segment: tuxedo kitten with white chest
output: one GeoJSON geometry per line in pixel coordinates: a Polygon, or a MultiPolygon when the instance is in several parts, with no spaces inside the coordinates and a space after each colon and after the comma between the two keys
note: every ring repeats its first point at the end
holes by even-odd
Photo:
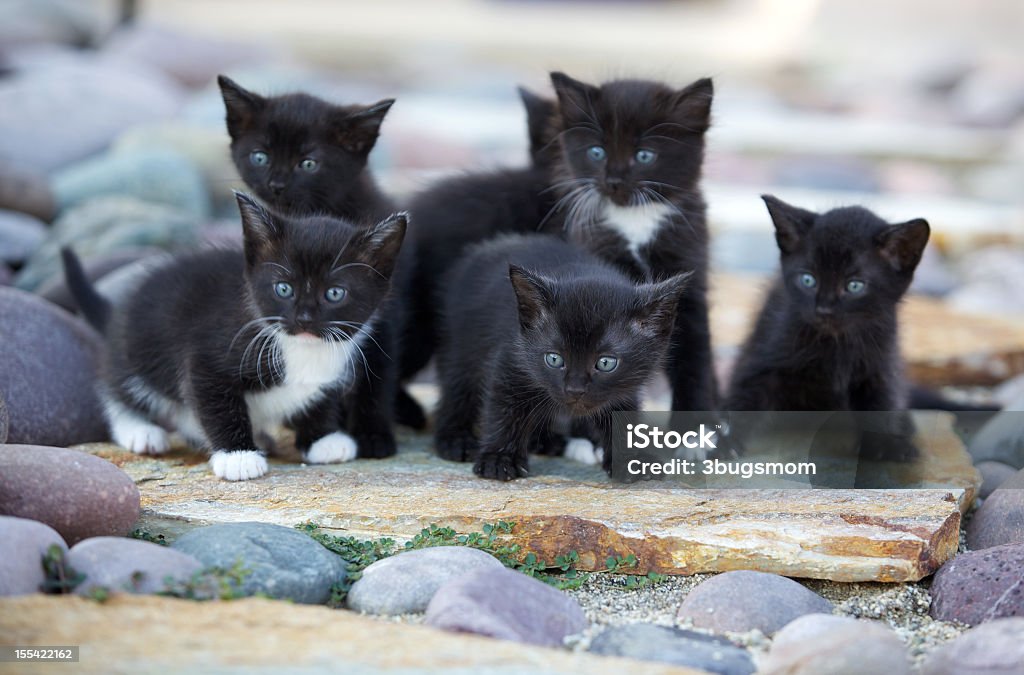
{"type": "Polygon", "coordinates": [[[367,167],[368,157],[376,142],[383,119],[394,102],[391,98],[368,106],[353,105],[339,106],[304,93],[295,93],[278,96],[262,96],[243,88],[222,74],[218,79],[226,110],[226,122],[231,141],[232,158],[243,180],[261,200],[278,212],[298,216],[328,214],[360,224],[373,224],[395,211],[394,205],[377,187],[367,167]]]}
{"type": "Polygon", "coordinates": [[[457,263],[444,293],[442,338],[438,361],[442,393],[435,438],[439,456],[456,461],[475,460],[474,472],[488,479],[509,480],[529,474],[528,453],[544,442],[553,421],[564,417],[595,432],[596,445],[603,448],[603,467],[610,472],[612,464],[611,416],[614,411],[636,411],[643,386],[662,365],[677,306],[689,275],[682,274],[657,283],[636,284],[620,271],[577,246],[548,235],[508,235],[474,247],[457,263]]]}
{"type": "Polygon", "coordinates": [[[646,80],[614,80],[595,87],[560,73],[550,75],[559,101],[557,136],[561,150],[554,165],[555,186],[560,190],[559,215],[568,236],[638,280],[664,280],[685,271],[693,273],[686,293],[679,298],[666,368],[672,391],[672,410],[707,411],[717,408],[717,392],[713,368],[707,300],[709,238],[705,217],[706,205],[699,185],[713,94],[712,80],[703,78],[680,90],[646,80]]]}
{"type": "Polygon", "coordinates": [[[287,218],[272,214],[246,195],[238,194],[245,241],[243,249],[214,249],[178,256],[146,272],[131,295],[115,307],[95,292],[70,249],[63,252],[68,285],[85,316],[105,335],[107,347],[101,396],[114,442],[136,453],[161,453],[169,448],[168,429],[178,430],[192,445],[210,450],[213,473],[227,481],[257,478],[268,471],[264,451],[257,447],[256,438],[274,433],[283,423],[296,430],[296,445],[309,463],[329,463],[382,455],[380,435],[390,436],[391,392],[368,367],[363,353],[379,339],[375,324],[390,289],[390,277],[406,230],[405,214],[394,215],[368,228],[330,217],[287,218]]]}

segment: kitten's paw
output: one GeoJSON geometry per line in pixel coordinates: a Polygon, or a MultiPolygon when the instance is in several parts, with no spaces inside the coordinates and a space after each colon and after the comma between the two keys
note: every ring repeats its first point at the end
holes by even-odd
{"type": "Polygon", "coordinates": [[[477,439],[467,432],[466,434],[455,434],[436,437],[435,442],[436,452],[440,458],[450,461],[464,462],[474,459],[477,453],[479,445],[477,439]]]}
{"type": "Polygon", "coordinates": [[[569,439],[565,446],[564,457],[588,465],[595,465],[600,461],[597,456],[597,449],[592,442],[586,438],[573,438],[569,439]]]}
{"type": "Polygon", "coordinates": [[[389,457],[395,455],[397,451],[396,442],[393,434],[390,431],[386,432],[372,432],[356,434],[355,439],[358,447],[357,454],[358,458],[366,458],[377,459],[389,457]]]}
{"type": "Polygon", "coordinates": [[[230,481],[239,481],[257,478],[267,473],[268,467],[266,459],[262,453],[254,450],[221,450],[213,453],[209,461],[214,474],[219,478],[230,481]]]}
{"type": "Polygon", "coordinates": [[[409,427],[415,430],[422,430],[426,428],[427,424],[427,418],[421,405],[404,389],[400,388],[396,394],[395,405],[395,421],[399,424],[409,427]]]}
{"type": "Polygon", "coordinates": [[[131,451],[138,454],[161,454],[167,452],[170,447],[170,439],[166,430],[141,418],[123,417],[116,421],[112,429],[112,438],[114,443],[131,451]]]}
{"type": "Polygon", "coordinates": [[[314,464],[324,464],[346,462],[355,459],[357,455],[357,443],[352,437],[342,431],[337,431],[322,437],[312,444],[305,454],[305,461],[314,464]]]}
{"type": "Polygon", "coordinates": [[[527,461],[525,457],[518,461],[512,453],[494,452],[482,453],[475,462],[473,470],[476,475],[485,478],[504,481],[509,481],[519,477],[524,477],[529,474],[527,461]]]}

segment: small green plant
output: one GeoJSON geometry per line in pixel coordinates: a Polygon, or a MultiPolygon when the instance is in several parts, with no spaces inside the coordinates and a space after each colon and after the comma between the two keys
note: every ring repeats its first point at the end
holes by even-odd
{"type": "Polygon", "coordinates": [[[105,586],[93,586],[87,590],[87,597],[92,600],[101,604],[110,599],[111,595],[110,589],[105,586]]]}
{"type": "Polygon", "coordinates": [[[41,589],[44,593],[55,594],[66,594],[70,593],[85,580],[85,575],[77,572],[67,564],[64,550],[58,544],[53,544],[47,550],[42,559],[42,563],[45,579],[41,589]]]}
{"type": "Polygon", "coordinates": [[[218,567],[205,568],[196,572],[188,579],[184,581],[177,580],[169,576],[165,580],[165,588],[158,595],[196,600],[232,600],[243,596],[241,588],[245,578],[251,574],[252,570],[245,567],[242,560],[237,560],[231,568],[225,569],[218,567]]]}
{"type": "Polygon", "coordinates": [[[158,534],[154,535],[144,528],[138,528],[133,530],[129,536],[132,538],[150,542],[163,546],[168,546],[169,542],[165,538],[163,534],[158,534]]]}

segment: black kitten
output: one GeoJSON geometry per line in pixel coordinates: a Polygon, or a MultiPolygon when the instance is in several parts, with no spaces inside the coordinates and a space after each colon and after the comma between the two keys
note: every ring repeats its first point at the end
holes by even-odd
{"type": "Polygon", "coordinates": [[[395,215],[373,227],[358,227],[337,219],[321,217],[294,220],[272,215],[248,197],[238,194],[244,232],[244,250],[207,250],[176,258],[150,271],[122,307],[111,307],[88,283],[75,256],[65,249],[65,268],[68,284],[87,318],[106,334],[109,347],[102,394],[114,442],[138,453],[159,453],[169,449],[165,425],[175,428],[190,442],[213,452],[210,462],[216,476],[229,480],[254,479],[267,471],[266,459],[254,440],[286,423],[296,429],[296,445],[311,463],[341,462],[360,456],[378,456],[378,435],[390,433],[390,391],[381,387],[364,354],[382,340],[373,323],[389,291],[389,278],[405,232],[405,215],[395,215]],[[343,399],[349,416],[339,414],[338,397],[343,399]]]}
{"type": "Polygon", "coordinates": [[[233,160],[244,182],[267,204],[277,211],[296,216],[328,214],[361,224],[372,224],[394,212],[393,204],[377,188],[366,166],[368,155],[374,146],[384,117],[394,101],[388,98],[370,106],[338,106],[303,93],[264,97],[246,90],[222,74],[217,78],[224,100],[233,160]]]}
{"type": "Polygon", "coordinates": [[[906,408],[907,394],[898,342],[897,306],[909,286],[929,236],[929,224],[922,218],[891,225],[864,208],[848,207],[817,214],[787,204],[769,195],[764,197],[776,231],[776,239],[781,252],[781,276],[772,287],[755,326],[743,348],[733,374],[727,404],[728,410],[898,411],[906,408]]]}
{"type": "Polygon", "coordinates": [[[685,271],[693,272],[688,290],[680,299],[667,364],[672,393],[672,409],[683,411],[715,410],[717,402],[707,305],[708,232],[705,220],[705,203],[699,186],[713,93],[711,79],[701,79],[679,91],[658,83],[638,80],[616,80],[594,87],[557,72],[550,76],[559,99],[560,123],[557,129],[561,152],[554,168],[561,199],[559,210],[568,235],[639,280],[662,280],[685,271]]]}
{"type": "Polygon", "coordinates": [[[466,254],[452,272],[443,307],[444,328],[439,359],[442,393],[435,440],[440,457],[456,460],[476,459],[474,473],[487,478],[507,480],[528,474],[528,452],[555,417],[565,416],[594,425],[602,448],[604,469],[611,468],[611,412],[636,410],[642,387],[662,363],[686,274],[659,283],[637,285],[614,268],[580,248],[550,235],[508,236],[481,245],[466,254]]]}
{"type": "MultiPolygon", "coordinates": [[[[413,197],[408,209],[414,216],[407,244],[396,277],[396,287],[402,300],[401,328],[397,330],[400,358],[399,375],[404,380],[409,379],[426,366],[433,354],[437,343],[437,307],[440,302],[439,282],[468,246],[503,233],[538,231],[554,204],[555,196],[549,190],[549,166],[553,158],[550,130],[554,112],[554,103],[520,87],[519,91],[526,108],[532,164],[528,167],[462,175],[444,180],[413,197]]],[[[403,391],[399,391],[396,413],[399,422],[422,429],[427,421],[417,403],[403,391]]]]}

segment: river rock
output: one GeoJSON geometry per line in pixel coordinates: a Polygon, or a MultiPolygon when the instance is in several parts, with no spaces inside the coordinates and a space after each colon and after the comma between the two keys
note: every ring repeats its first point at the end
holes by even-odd
{"type": "Polygon", "coordinates": [[[45,576],[41,561],[51,545],[56,545],[66,552],[67,546],[62,538],[54,529],[43,523],[23,518],[0,515],[0,596],[18,595],[39,592],[45,580],[45,576]]]}
{"type": "Polygon", "coordinates": [[[458,546],[440,546],[405,552],[376,561],[364,570],[360,579],[354,583],[347,596],[348,605],[351,609],[371,614],[393,615],[425,611],[431,599],[439,587],[450,581],[483,567],[502,569],[502,564],[492,556],[480,550],[458,546]]]}
{"type": "Polygon", "coordinates": [[[84,3],[74,0],[6,0],[3,4],[4,21],[0,23],[0,44],[7,48],[35,44],[62,44],[77,47],[91,46],[103,30],[105,22],[93,3],[84,3]]]}
{"type": "Polygon", "coordinates": [[[588,624],[583,612],[576,600],[546,584],[519,572],[505,568],[495,569],[487,567],[448,582],[437,590],[426,609],[425,624],[448,631],[478,634],[500,639],[551,647],[560,647],[567,636],[581,632],[588,624]]]}
{"type": "Polygon", "coordinates": [[[291,528],[263,523],[248,522],[208,526],[187,533],[173,543],[173,548],[193,556],[207,566],[229,569],[239,560],[252,572],[244,581],[240,590],[245,596],[260,593],[276,598],[287,598],[299,603],[322,604],[329,599],[332,585],[345,579],[347,563],[311,538],[291,528]]]}
{"type": "Polygon", "coordinates": [[[42,243],[46,237],[47,231],[43,223],[29,215],[14,211],[0,210],[0,264],[8,263],[19,264],[29,258],[42,243]]]}
{"type": "Polygon", "coordinates": [[[56,214],[56,205],[49,179],[41,173],[25,169],[7,162],[0,161],[0,209],[15,211],[26,214],[45,222],[51,221],[56,214]]]}
{"type": "Polygon", "coordinates": [[[122,536],[128,533],[137,520],[140,512],[140,494],[133,481],[120,469],[108,461],[81,451],[61,448],[11,444],[0,446],[0,514],[38,520],[54,528],[70,545],[90,537],[107,535],[122,536]]]}
{"type": "Polygon", "coordinates": [[[723,675],[748,675],[756,670],[749,652],[736,646],[724,638],[660,625],[638,623],[608,628],[594,638],[590,646],[590,652],[607,656],[619,656],[642,660],[663,662],[723,675]]]}
{"type": "Polygon", "coordinates": [[[0,287],[0,342],[4,350],[4,358],[0,360],[0,392],[6,404],[8,420],[7,442],[59,446],[104,440],[109,436],[95,388],[99,358],[102,348],[99,336],[84,323],[38,297],[12,288],[0,287]]]}
{"type": "Polygon", "coordinates": [[[1024,566],[1024,544],[1007,544],[961,554],[946,564],[936,573],[931,589],[932,601],[929,614],[934,618],[945,621],[956,621],[973,626],[1001,617],[1024,616],[1024,578],[1020,575],[1024,566]]]}
{"type": "Polygon", "coordinates": [[[990,460],[998,461],[1019,469],[1024,468],[1024,412],[1013,410],[1004,410],[992,417],[970,440],[969,451],[975,462],[990,460]]]}
{"type": "Polygon", "coordinates": [[[4,444],[7,440],[9,427],[9,417],[5,401],[4,400],[2,391],[0,391],[0,444],[4,444]]]}
{"type": "Polygon", "coordinates": [[[920,675],[1020,675],[1024,670],[1024,618],[1016,617],[994,620],[970,630],[933,651],[923,665],[920,675]]]}
{"type": "Polygon", "coordinates": [[[975,551],[1005,544],[1024,544],[1024,470],[1021,470],[1005,481],[985,499],[981,507],[976,511],[966,529],[967,546],[975,551]]]}
{"type": "Polygon", "coordinates": [[[85,579],[74,591],[81,595],[89,595],[94,589],[101,588],[116,592],[123,592],[150,594],[166,590],[170,579],[171,583],[186,581],[195,573],[202,569],[202,564],[194,557],[168,547],[141,540],[122,537],[94,537],[81,541],[73,546],[67,556],[67,563],[78,573],[85,575],[85,579]]]}
{"type": "Polygon", "coordinates": [[[832,612],[832,603],[793,580],[778,575],[745,570],[728,572],[712,577],[693,588],[683,601],[678,611],[678,619],[691,621],[693,626],[719,632],[745,632],[756,629],[767,635],[771,635],[795,619],[806,614],[832,612]]]}
{"type": "Polygon", "coordinates": [[[826,614],[809,614],[792,621],[777,633],[767,656],[761,661],[759,673],[766,675],[861,675],[865,673],[884,673],[888,675],[910,675],[911,667],[905,647],[897,635],[882,623],[826,614]]]}
{"type": "Polygon", "coordinates": [[[979,490],[978,496],[983,499],[987,498],[994,491],[1011,478],[1015,476],[1018,472],[1016,468],[1004,463],[996,461],[982,461],[975,465],[979,472],[982,478],[982,484],[979,490]]]}

